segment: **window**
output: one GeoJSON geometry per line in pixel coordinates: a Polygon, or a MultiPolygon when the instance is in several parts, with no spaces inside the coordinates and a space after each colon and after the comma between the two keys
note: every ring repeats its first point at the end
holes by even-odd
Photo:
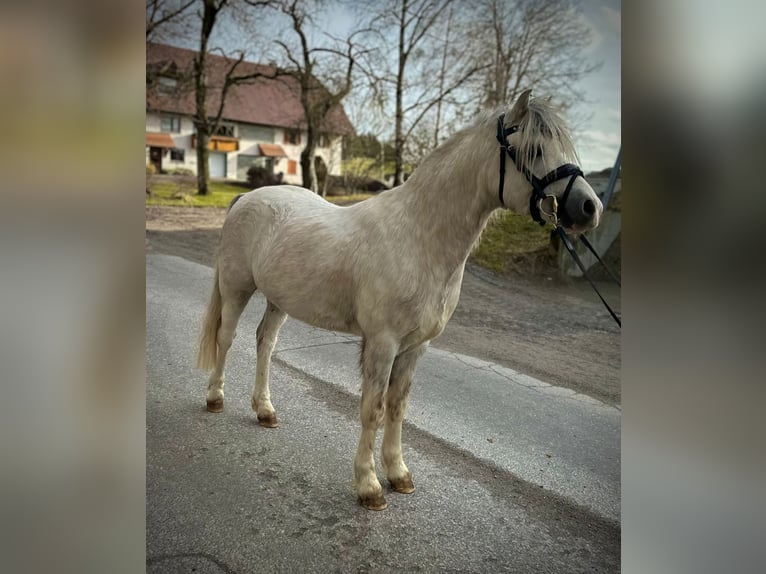
{"type": "Polygon", "coordinates": [[[235,125],[227,123],[222,123],[217,128],[214,135],[231,137],[235,137],[235,125]]]}
{"type": "Polygon", "coordinates": [[[240,124],[239,127],[239,135],[242,139],[247,140],[261,141],[267,143],[275,143],[275,139],[274,128],[263,126],[240,124]]]}
{"type": "Polygon", "coordinates": [[[295,175],[297,172],[297,162],[293,160],[288,160],[288,164],[287,171],[288,175],[295,175]]]}
{"type": "Polygon", "coordinates": [[[319,135],[318,142],[318,146],[322,148],[327,147],[330,145],[330,141],[328,136],[324,133],[320,133],[319,135]]]}
{"type": "Polygon", "coordinates": [[[181,118],[174,116],[161,116],[161,131],[164,132],[180,133],[181,129],[181,118]]]}
{"type": "Polygon", "coordinates": [[[284,144],[300,145],[301,142],[300,131],[296,130],[285,130],[284,135],[284,144]]]}
{"type": "Polygon", "coordinates": [[[165,76],[160,76],[157,83],[159,90],[165,92],[174,92],[177,87],[177,82],[176,78],[165,76]]]}
{"type": "Polygon", "coordinates": [[[170,152],[170,159],[176,161],[185,162],[185,149],[173,148],[170,152]]]}

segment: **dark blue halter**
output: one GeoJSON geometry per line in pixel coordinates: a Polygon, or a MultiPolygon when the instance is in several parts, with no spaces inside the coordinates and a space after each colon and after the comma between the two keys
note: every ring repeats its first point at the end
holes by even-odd
{"type": "Polygon", "coordinates": [[[520,163],[517,157],[516,149],[508,143],[507,137],[517,131],[519,127],[515,125],[507,128],[504,125],[504,113],[498,117],[497,128],[497,140],[501,144],[500,153],[500,178],[498,195],[501,205],[505,205],[503,198],[505,171],[505,158],[506,152],[516,167],[525,177],[533,187],[530,197],[530,216],[541,225],[545,225],[546,221],[542,217],[540,207],[542,201],[549,197],[554,197],[554,207],[556,220],[555,224],[558,228],[558,220],[565,224],[570,223],[565,206],[575,180],[584,174],[580,168],[573,164],[564,164],[551,171],[542,178],[538,178],[530,172],[528,168],[520,163]],[[545,188],[552,183],[569,177],[570,179],[565,190],[560,199],[544,192],[545,188]]]}

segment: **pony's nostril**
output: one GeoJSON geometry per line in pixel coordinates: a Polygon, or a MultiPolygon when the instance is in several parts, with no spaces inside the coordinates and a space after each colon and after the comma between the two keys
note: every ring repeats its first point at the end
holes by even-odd
{"type": "Polygon", "coordinates": [[[596,211],[595,204],[592,200],[588,199],[583,204],[583,208],[582,208],[584,213],[589,216],[593,216],[594,215],[596,211]]]}

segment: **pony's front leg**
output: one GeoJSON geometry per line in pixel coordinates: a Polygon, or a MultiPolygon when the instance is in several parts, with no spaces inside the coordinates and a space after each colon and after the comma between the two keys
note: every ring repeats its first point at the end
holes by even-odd
{"type": "Polygon", "coordinates": [[[270,400],[269,381],[269,375],[271,356],[277,340],[279,330],[286,319],[287,314],[268,300],[263,317],[257,329],[257,354],[256,379],[251,404],[253,410],[257,414],[259,425],[264,427],[273,428],[278,426],[275,410],[270,400]]]}
{"type": "Polygon", "coordinates": [[[370,510],[384,510],[387,504],[382,493],[382,488],[376,476],[374,454],[376,431],[381,426],[385,413],[385,396],[393,362],[396,354],[397,345],[392,341],[383,337],[364,339],[361,360],[363,381],[360,409],[360,419],[362,427],[359,443],[354,461],[354,484],[361,505],[370,510]]]}
{"type": "Polygon", "coordinates": [[[428,346],[427,342],[398,356],[393,363],[386,400],[386,411],[384,436],[382,446],[382,464],[388,480],[396,492],[408,494],[413,493],[415,489],[411,474],[403,461],[401,441],[402,424],[406,411],[409,392],[418,359],[423,355],[428,346]]]}

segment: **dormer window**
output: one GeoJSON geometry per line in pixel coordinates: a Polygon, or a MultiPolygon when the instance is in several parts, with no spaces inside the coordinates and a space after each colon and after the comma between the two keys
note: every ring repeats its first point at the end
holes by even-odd
{"type": "Polygon", "coordinates": [[[158,86],[161,91],[172,92],[176,90],[178,83],[177,79],[172,77],[166,76],[159,76],[157,82],[158,80],[158,86]]]}
{"type": "Polygon", "coordinates": [[[235,137],[235,125],[231,123],[221,123],[217,128],[214,135],[230,137],[235,137]]]}

